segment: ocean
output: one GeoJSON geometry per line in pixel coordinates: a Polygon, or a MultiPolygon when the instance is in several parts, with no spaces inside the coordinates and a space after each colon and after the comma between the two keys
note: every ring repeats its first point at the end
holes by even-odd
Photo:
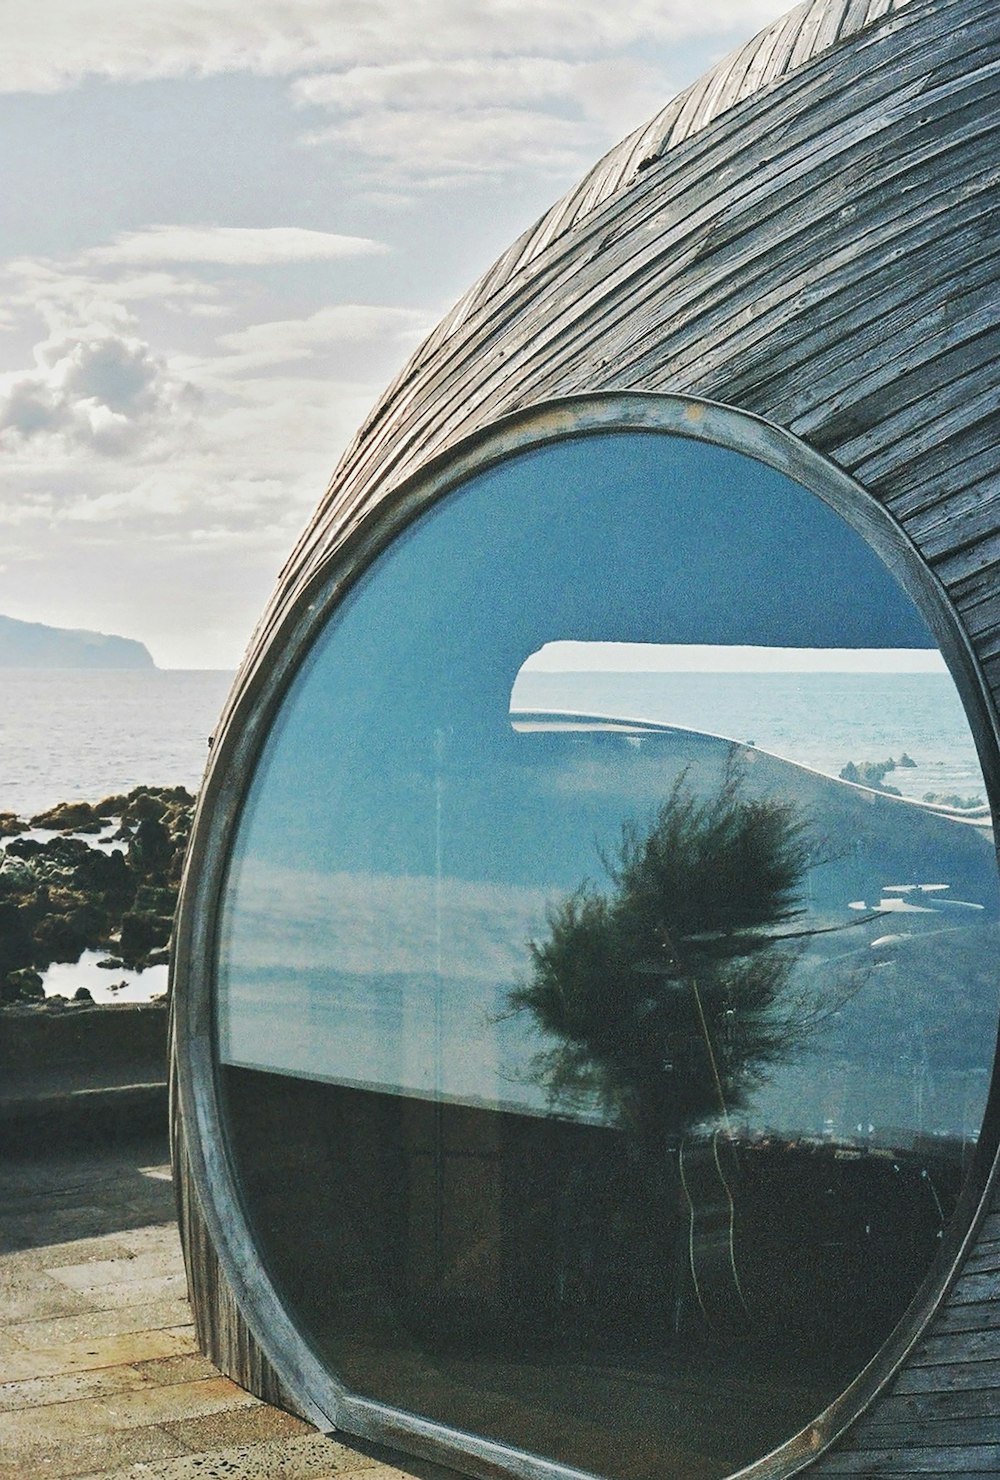
{"type": "Polygon", "coordinates": [[[233,680],[232,672],[209,670],[6,670],[0,673],[0,810],[28,817],[60,801],[97,799],[141,785],[182,785],[197,791],[208,756],[208,743],[233,680]]]}
{"type": "MultiPolygon", "coordinates": [[[[520,677],[516,697],[521,706],[624,716],[680,725],[743,741],[836,777],[847,763],[911,758],[916,765],[893,769],[884,780],[919,801],[928,793],[985,799],[982,773],[962,706],[947,673],[732,673],[570,674],[548,673],[520,677]]],[[[0,677],[0,809],[27,817],[63,800],[95,800],[142,784],[199,786],[208,754],[208,743],[233,680],[231,672],[210,670],[5,670],[0,677]]]]}
{"type": "MultiPolygon", "coordinates": [[[[208,742],[234,677],[230,671],[178,670],[7,670],[0,674],[0,809],[27,819],[61,801],[94,801],[141,785],[183,785],[194,793],[200,784],[208,752],[208,742]]],[[[98,967],[101,952],[89,951],[77,963],[55,963],[43,975],[46,995],[71,997],[78,987],[86,987],[97,1003],[149,1001],[167,988],[167,966],[155,966],[139,972],[119,967],[112,972],[98,967]]]]}

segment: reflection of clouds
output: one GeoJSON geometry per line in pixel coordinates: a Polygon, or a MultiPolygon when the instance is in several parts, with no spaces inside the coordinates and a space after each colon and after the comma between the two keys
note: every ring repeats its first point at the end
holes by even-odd
{"type": "Polygon", "coordinates": [[[334,972],[386,975],[437,972],[444,976],[479,982],[511,981],[525,965],[526,941],[544,922],[546,895],[541,889],[433,877],[292,870],[251,860],[237,869],[226,917],[228,971],[237,978],[242,970],[285,969],[291,972],[322,968],[334,972]]]}

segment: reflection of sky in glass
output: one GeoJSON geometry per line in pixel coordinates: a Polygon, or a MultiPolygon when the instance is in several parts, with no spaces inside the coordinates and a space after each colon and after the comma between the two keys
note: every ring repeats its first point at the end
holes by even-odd
{"type": "MultiPolygon", "coordinates": [[[[682,771],[694,788],[716,786],[730,750],[683,734],[519,731],[510,727],[511,692],[525,659],[551,641],[834,649],[930,649],[926,627],[863,541],[819,501],[776,473],[733,453],[661,434],[603,434],[528,453],[480,475],[419,522],[379,560],[322,634],[290,693],[264,753],[240,826],[224,913],[218,999],[221,1056],[225,1062],[427,1096],[546,1109],[545,1091],[532,1080],[530,1026],[503,1013],[508,991],[530,971],[528,944],[546,933],[546,910],[588,879],[606,887],[600,854],[613,854],[624,819],[648,820],[682,771]]],[[[973,826],[851,788],[760,754],[766,750],[834,775],[845,762],[912,754],[928,790],[981,790],[981,778],[949,677],[940,673],[641,673],[582,675],[555,672],[520,679],[514,706],[621,713],[754,743],[742,756],[751,792],[796,800],[822,843],[807,882],[808,923],[841,930],[810,942],[796,971],[819,988],[850,970],[865,980],[840,1020],[817,1036],[815,1050],[778,1070],[747,1111],[755,1127],[855,1135],[858,1125],[976,1134],[997,1014],[992,980],[982,964],[997,906],[990,840],[973,826]],[[886,889],[935,882],[950,886],[934,897],[886,889]],[[957,964],[944,985],[934,974],[947,960],[957,964]]]]}

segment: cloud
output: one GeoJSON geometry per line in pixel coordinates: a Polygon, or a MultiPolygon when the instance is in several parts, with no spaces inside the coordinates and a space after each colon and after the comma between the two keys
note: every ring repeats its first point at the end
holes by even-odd
{"type": "Polygon", "coordinates": [[[81,334],[116,327],[124,334],[135,330],[135,314],[142,306],[181,315],[186,319],[218,316],[231,311],[221,304],[219,283],[146,267],[131,268],[124,264],[89,265],[79,258],[68,262],[47,258],[12,259],[0,268],[0,282],[10,328],[28,320],[41,319],[51,336],[81,334]]]}
{"type": "MultiPolygon", "coordinates": [[[[334,73],[315,74],[296,80],[291,91],[295,102],[345,112],[388,109],[405,110],[415,109],[450,111],[501,105],[511,107],[542,101],[578,98],[601,65],[563,61],[555,58],[521,56],[502,58],[465,58],[442,60],[422,57],[382,66],[368,65],[334,73]]],[[[648,76],[648,70],[625,60],[613,69],[626,87],[638,73],[648,76]]]]}
{"type": "MultiPolygon", "coordinates": [[[[330,124],[304,130],[304,144],[345,149],[377,167],[380,177],[369,182],[378,191],[482,181],[515,171],[566,180],[664,104],[674,89],[670,77],[679,48],[698,47],[700,65],[715,39],[720,52],[780,14],[784,0],[705,0],[696,7],[673,0],[637,0],[625,7],[608,7],[604,0],[433,0],[343,0],[333,9],[323,0],[262,0],[251,8],[236,0],[174,0],[168,8],[137,0],[124,7],[115,0],[52,0],[26,17],[0,58],[0,90],[55,90],[89,76],[120,80],[246,73],[288,78],[298,106],[335,115],[330,124]]],[[[297,231],[261,233],[233,228],[159,227],[125,235],[93,255],[92,261],[242,263],[318,260],[380,249],[367,239],[297,231]]]]}
{"type": "Polygon", "coordinates": [[[148,344],[115,328],[89,331],[77,337],[50,338],[35,348],[35,369],[0,377],[0,443],[15,448],[31,443],[48,443],[63,454],[80,448],[111,456],[133,451],[165,423],[174,427],[189,420],[198,398],[191,384],[172,377],[165,362],[153,354],[148,344]]]}
{"type": "Polygon", "coordinates": [[[305,137],[310,144],[347,144],[375,161],[395,179],[404,178],[428,185],[449,185],[459,177],[482,180],[527,166],[535,173],[562,177],[575,173],[594,152],[596,131],[582,130],[577,122],[534,111],[492,109],[477,111],[383,112],[357,117],[305,137]]]}
{"type": "Polygon", "coordinates": [[[170,263],[256,267],[332,260],[383,253],[389,248],[372,239],[293,227],[247,228],[213,226],[152,225],[139,231],[121,234],[110,244],[92,248],[85,255],[87,261],[99,264],[137,265],[170,263]]]}
{"type": "Polygon", "coordinates": [[[784,8],[773,0],[702,0],[698,6],[654,0],[633,0],[628,6],[611,7],[603,0],[456,0],[344,0],[332,7],[327,0],[260,0],[251,7],[242,0],[173,0],[169,6],[150,0],[47,0],[47,4],[21,8],[16,26],[8,26],[0,62],[0,90],[45,92],[67,87],[87,76],[126,80],[240,72],[274,76],[403,60],[415,56],[450,58],[474,55],[508,57],[513,50],[569,57],[652,42],[675,45],[695,36],[748,32],[774,18],[784,8]]]}
{"type": "Polygon", "coordinates": [[[663,77],[656,69],[628,57],[576,63],[549,57],[517,56],[503,58],[415,59],[302,78],[293,84],[293,98],[302,107],[322,108],[337,117],[333,125],[306,133],[305,143],[346,145],[390,170],[393,178],[423,177],[423,183],[448,183],[457,177],[482,178],[519,169],[560,176],[580,170],[610,140],[654,112],[663,101],[663,77]]]}
{"type": "Polygon", "coordinates": [[[435,315],[423,311],[380,305],[341,304],[322,309],[307,317],[257,323],[219,337],[217,344],[229,353],[212,363],[215,372],[244,373],[284,363],[318,358],[344,345],[367,346],[376,342],[383,348],[395,344],[414,344],[433,327],[435,315]]]}

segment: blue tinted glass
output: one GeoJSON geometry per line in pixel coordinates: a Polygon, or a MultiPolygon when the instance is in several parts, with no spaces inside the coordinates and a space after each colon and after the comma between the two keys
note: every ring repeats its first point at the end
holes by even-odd
{"type": "Polygon", "coordinates": [[[511,458],[468,482],[419,520],[377,560],[323,629],[280,709],[249,789],[233,851],[221,926],[216,1005],[232,1150],[266,1264],[307,1336],[348,1386],[412,1411],[607,1475],[725,1475],[790,1437],[854,1377],[882,1344],[932,1262],[982,1123],[996,1031],[997,873],[982,778],[959,700],[922,618],[862,538],[814,495],[748,457],[674,435],[632,432],[585,435],[511,458]]]}

